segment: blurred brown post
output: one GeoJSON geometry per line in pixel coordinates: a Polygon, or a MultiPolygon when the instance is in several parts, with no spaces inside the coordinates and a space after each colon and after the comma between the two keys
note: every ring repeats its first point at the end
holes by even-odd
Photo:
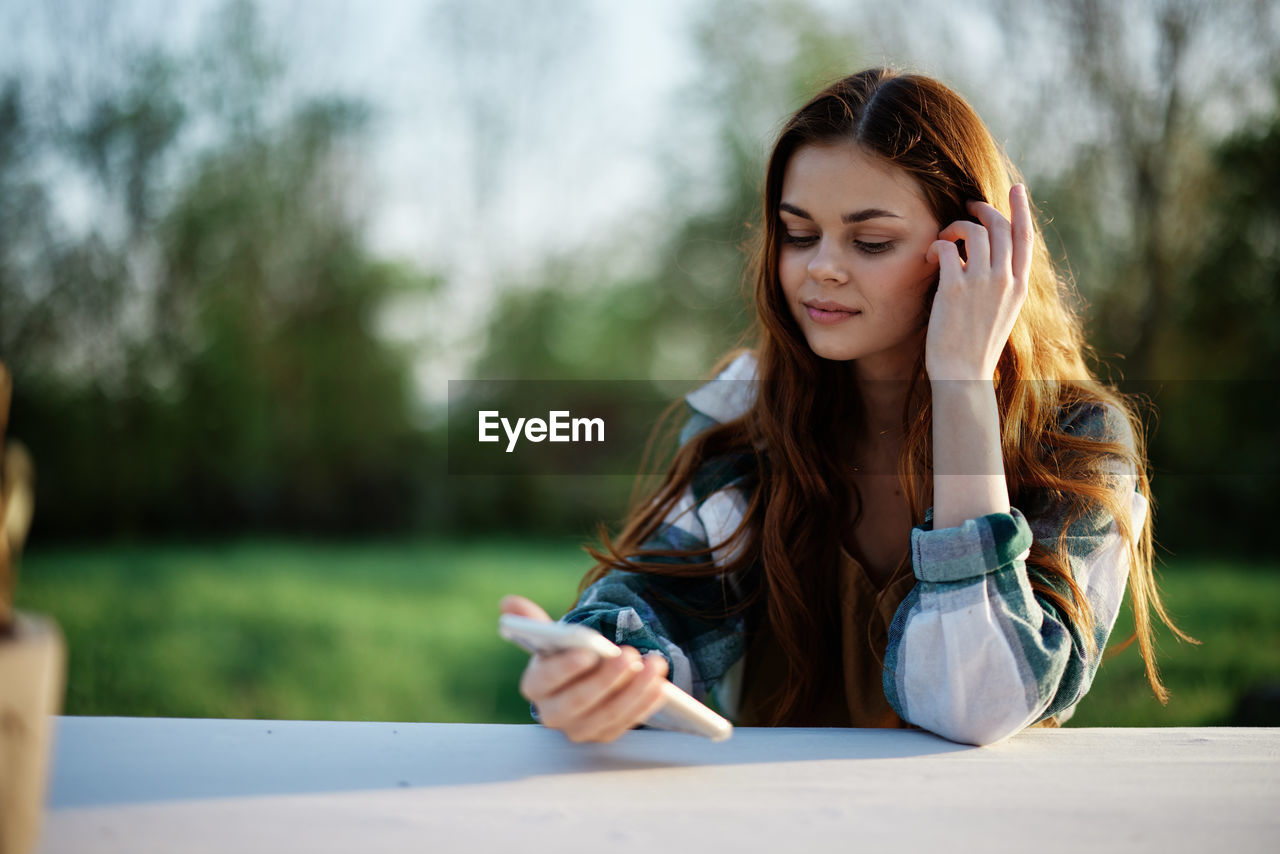
{"type": "Polygon", "coordinates": [[[31,520],[33,467],[29,456],[20,445],[5,442],[12,386],[11,375],[0,362],[0,854],[29,854],[35,850],[40,828],[51,752],[54,717],[61,709],[65,668],[65,647],[58,626],[49,618],[19,612],[13,607],[17,560],[31,520]]]}

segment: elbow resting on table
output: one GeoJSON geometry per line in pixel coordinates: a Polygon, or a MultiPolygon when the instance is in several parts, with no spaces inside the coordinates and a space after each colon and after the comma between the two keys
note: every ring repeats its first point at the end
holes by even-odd
{"type": "Polygon", "coordinates": [[[915,701],[906,698],[905,707],[895,709],[902,719],[954,742],[979,746],[995,744],[1017,734],[1044,714],[1037,708],[1029,708],[1029,699],[1025,691],[1017,691],[1012,684],[1003,691],[994,686],[985,686],[981,693],[970,693],[963,688],[976,686],[953,686],[954,693],[946,691],[915,694],[915,701]]]}
{"type": "Polygon", "coordinates": [[[979,746],[986,746],[998,743],[1016,734],[1025,728],[1026,724],[1020,720],[1015,722],[996,720],[969,719],[965,720],[950,721],[936,729],[930,728],[935,733],[954,742],[979,746]]]}

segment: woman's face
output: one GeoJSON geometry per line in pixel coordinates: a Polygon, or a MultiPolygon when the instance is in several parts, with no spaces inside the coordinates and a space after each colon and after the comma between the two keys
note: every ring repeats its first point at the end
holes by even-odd
{"type": "Polygon", "coordinates": [[[854,367],[860,377],[906,378],[919,354],[928,317],[928,297],[939,267],[925,258],[940,229],[916,181],[908,173],[863,150],[855,142],[803,146],[792,155],[784,175],[780,208],[779,280],[788,305],[814,354],[829,360],[858,360],[854,367]]]}

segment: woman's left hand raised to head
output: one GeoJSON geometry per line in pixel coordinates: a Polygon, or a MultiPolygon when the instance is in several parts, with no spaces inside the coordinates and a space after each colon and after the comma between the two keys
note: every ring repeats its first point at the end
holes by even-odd
{"type": "Polygon", "coordinates": [[[925,345],[926,366],[931,380],[991,380],[1027,293],[1034,238],[1032,216],[1025,186],[1017,184],[1010,191],[1012,222],[989,203],[971,200],[966,207],[982,224],[959,220],[945,227],[928,250],[927,258],[940,264],[939,283],[932,307],[925,345]],[[963,239],[967,258],[962,260],[956,243],[963,239]]]}

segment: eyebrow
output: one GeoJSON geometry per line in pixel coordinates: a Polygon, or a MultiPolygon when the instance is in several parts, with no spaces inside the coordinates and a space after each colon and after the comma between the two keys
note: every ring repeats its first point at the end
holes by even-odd
{"type": "MultiPolygon", "coordinates": [[[[841,221],[845,224],[853,224],[876,218],[902,218],[898,215],[884,209],[874,208],[868,208],[863,210],[842,214],[841,221]]],[[[815,219],[807,211],[783,201],[779,206],[781,210],[785,211],[799,217],[812,221],[815,219]]]]}

